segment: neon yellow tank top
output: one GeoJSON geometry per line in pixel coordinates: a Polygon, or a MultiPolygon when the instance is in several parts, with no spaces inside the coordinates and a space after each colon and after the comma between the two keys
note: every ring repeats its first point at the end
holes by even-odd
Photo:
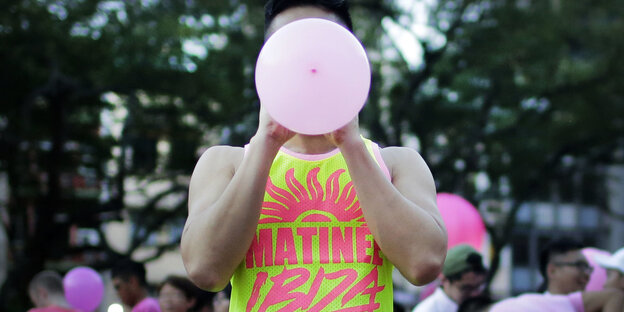
{"type": "MultiPolygon", "coordinates": [[[[235,272],[231,280],[233,289],[229,311],[392,311],[392,265],[383,254],[373,239],[363,215],[344,159],[337,149],[329,153],[321,155],[302,155],[283,148],[277,154],[270,171],[259,223],[252,243],[244,260],[235,272]]],[[[368,150],[389,178],[388,172],[379,153],[379,146],[364,138],[368,150]]]]}

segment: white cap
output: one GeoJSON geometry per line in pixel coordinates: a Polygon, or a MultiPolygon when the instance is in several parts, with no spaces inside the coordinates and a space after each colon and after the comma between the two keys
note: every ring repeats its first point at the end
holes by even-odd
{"type": "Polygon", "coordinates": [[[595,254],[593,257],[596,263],[597,263],[602,267],[608,269],[612,269],[617,270],[624,273],[624,248],[621,248],[611,256],[604,255],[600,254],[595,254]]]}

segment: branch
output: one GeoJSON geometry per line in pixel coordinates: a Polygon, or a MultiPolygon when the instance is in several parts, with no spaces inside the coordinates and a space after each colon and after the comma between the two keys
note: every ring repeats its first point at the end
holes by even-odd
{"type": "Polygon", "coordinates": [[[350,7],[352,8],[359,7],[365,9],[370,12],[374,15],[379,16],[389,16],[394,17],[400,13],[396,10],[386,5],[383,5],[383,1],[373,0],[355,0],[350,2],[350,7]]]}
{"type": "Polygon", "coordinates": [[[157,250],[157,252],[153,255],[149,257],[142,260],[142,262],[150,262],[156,260],[166,252],[169,251],[176,249],[179,245],[180,238],[178,238],[178,239],[166,244],[162,245],[156,246],[157,250]]]}
{"type": "MultiPolygon", "coordinates": [[[[177,213],[178,209],[186,205],[185,201],[173,209],[162,213],[151,222],[145,225],[145,232],[140,236],[137,231],[134,232],[131,241],[129,252],[132,252],[146,241],[151,233],[160,227],[166,221],[172,217],[177,213]]],[[[143,215],[151,215],[157,210],[156,206],[159,201],[166,196],[175,192],[186,191],[187,187],[179,184],[176,184],[171,188],[159,194],[150,200],[150,201],[141,212],[143,215]]]]}
{"type": "MultiPolygon", "coordinates": [[[[393,124],[400,125],[404,118],[409,115],[404,110],[413,103],[414,95],[425,80],[431,77],[434,66],[442,59],[448,48],[448,42],[453,41],[456,35],[456,30],[463,25],[462,17],[468,7],[472,2],[466,0],[458,11],[460,12],[449,28],[445,31],[441,31],[447,39],[447,44],[441,48],[434,51],[427,48],[426,44],[420,43],[424,46],[423,63],[424,65],[422,70],[417,72],[408,72],[408,78],[407,87],[402,101],[396,106],[392,105],[397,108],[393,113],[394,119],[393,124]]],[[[400,136],[401,136],[400,131],[395,131],[395,141],[399,142],[400,136]]]]}

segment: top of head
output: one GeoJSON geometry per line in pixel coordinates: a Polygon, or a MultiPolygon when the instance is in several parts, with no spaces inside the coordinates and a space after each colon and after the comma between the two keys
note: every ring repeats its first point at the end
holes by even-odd
{"type": "Polygon", "coordinates": [[[314,17],[327,19],[342,25],[351,32],[353,28],[348,4],[346,0],[270,0],[266,3],[265,10],[265,38],[267,38],[278,29],[288,23],[301,18],[310,18],[314,17]]]}

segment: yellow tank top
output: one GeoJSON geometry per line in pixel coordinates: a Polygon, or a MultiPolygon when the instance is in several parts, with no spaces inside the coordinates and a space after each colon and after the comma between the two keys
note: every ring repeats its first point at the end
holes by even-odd
{"type": "MultiPolygon", "coordinates": [[[[258,227],[245,259],[236,270],[231,281],[233,288],[229,311],[392,311],[392,265],[383,254],[373,239],[365,220],[343,157],[337,150],[321,155],[303,155],[282,148],[278,153],[271,167],[258,227]]],[[[368,150],[389,178],[387,169],[381,158],[378,145],[364,138],[368,150]]]]}

